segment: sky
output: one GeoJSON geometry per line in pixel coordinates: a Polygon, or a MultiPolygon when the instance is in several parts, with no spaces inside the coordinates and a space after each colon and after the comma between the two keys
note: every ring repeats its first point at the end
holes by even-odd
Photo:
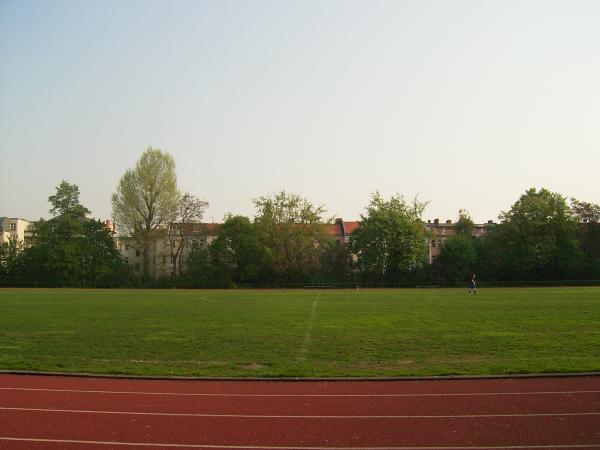
{"type": "Polygon", "coordinates": [[[236,1],[76,0],[0,0],[0,215],[34,220],[50,216],[48,199],[62,179],[79,186],[81,203],[97,218],[111,218],[111,196],[124,172],[133,167],[147,146],[158,147],[174,156],[180,188],[211,203],[203,220],[220,222],[226,213],[255,216],[252,199],[282,190],[300,195],[327,209],[327,216],[358,220],[376,190],[386,197],[396,194],[429,202],[423,219],[456,220],[459,209],[466,209],[477,223],[498,219],[529,187],[544,187],[568,197],[600,204],[600,1],[513,1],[241,0],[236,1]]]}

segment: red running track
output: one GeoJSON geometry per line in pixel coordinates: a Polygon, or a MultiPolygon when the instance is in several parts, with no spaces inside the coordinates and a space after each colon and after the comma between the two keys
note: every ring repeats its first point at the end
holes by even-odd
{"type": "Polygon", "coordinates": [[[317,382],[239,381],[171,381],[6,375],[0,375],[0,449],[299,449],[304,450],[361,449],[561,449],[600,448],[600,376],[543,378],[413,381],[321,381],[317,382]]]}

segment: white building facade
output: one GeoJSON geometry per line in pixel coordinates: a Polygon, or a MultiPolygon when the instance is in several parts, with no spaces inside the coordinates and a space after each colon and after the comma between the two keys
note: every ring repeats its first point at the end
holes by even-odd
{"type": "Polygon", "coordinates": [[[32,243],[33,235],[33,222],[20,218],[0,217],[0,245],[9,243],[11,241],[22,243],[25,247],[32,243]]]}

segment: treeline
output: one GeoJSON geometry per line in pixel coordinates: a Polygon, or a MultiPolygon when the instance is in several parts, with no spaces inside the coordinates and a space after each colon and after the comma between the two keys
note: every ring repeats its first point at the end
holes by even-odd
{"type": "Polygon", "coordinates": [[[328,231],[332,221],[325,217],[325,209],[298,195],[282,192],[254,200],[255,218],[227,215],[216,239],[207,246],[200,246],[194,239],[191,225],[200,223],[207,202],[189,194],[181,194],[177,186],[174,161],[168,153],[150,148],[142,155],[135,168],[125,171],[112,198],[113,214],[119,229],[141,254],[143,261],[141,275],[134,273],[117,249],[114,236],[100,221],[88,218],[89,212],[79,201],[79,187],[62,181],[50,199],[52,219],[36,222],[33,243],[25,248],[22,243],[13,241],[0,247],[0,284],[16,284],[64,286],[138,286],[227,287],[327,285],[352,286],[356,285],[391,286],[464,282],[474,273],[483,282],[549,282],[565,280],[600,280],[600,206],[565,197],[545,189],[529,189],[505,212],[500,213],[500,224],[488,224],[484,237],[472,238],[473,222],[466,211],[460,211],[453,235],[444,240],[438,259],[429,264],[429,244],[434,237],[423,223],[422,217],[426,204],[417,200],[406,201],[400,194],[387,199],[375,192],[360,219],[360,227],[352,233],[349,242],[339,242],[328,231]],[[158,237],[168,242],[171,273],[159,279],[151,276],[151,247],[158,237]]]}
{"type": "Polygon", "coordinates": [[[458,233],[446,240],[441,249],[440,257],[432,267],[432,275],[442,280],[454,281],[463,279],[473,272],[477,273],[479,279],[490,282],[513,281],[600,280],[600,206],[571,198],[570,206],[564,196],[545,189],[537,190],[533,188],[526,191],[507,211],[500,214],[500,224],[489,225],[485,236],[473,240],[470,235],[473,224],[466,214],[460,215],[458,233]]]}
{"type": "Polygon", "coordinates": [[[488,224],[485,236],[474,238],[472,234],[474,224],[466,211],[461,211],[452,236],[444,241],[438,258],[430,265],[428,260],[431,235],[421,219],[425,204],[417,201],[407,202],[399,195],[386,200],[376,192],[361,219],[361,225],[352,235],[349,243],[345,245],[324,234],[323,219],[308,201],[282,192],[273,197],[260,199],[255,202],[259,213],[254,221],[242,216],[228,216],[218,237],[208,248],[196,246],[189,255],[183,280],[209,285],[228,286],[326,284],[341,285],[397,286],[421,284],[447,284],[467,281],[476,272],[478,279],[489,283],[544,282],[600,279],[600,206],[572,199],[569,206],[565,197],[545,189],[530,189],[524,193],[510,209],[500,214],[501,224],[488,224]],[[291,199],[304,202],[312,213],[313,221],[298,221],[291,199]]]}
{"type": "Polygon", "coordinates": [[[419,218],[425,205],[416,201],[410,205],[398,196],[386,201],[378,193],[374,194],[369,209],[369,215],[363,218],[361,227],[352,234],[352,240],[347,244],[339,241],[327,231],[331,223],[323,217],[324,209],[299,196],[282,191],[272,196],[259,198],[253,201],[258,212],[253,221],[243,216],[227,216],[217,238],[207,247],[193,246],[187,259],[186,271],[182,276],[184,280],[218,286],[260,286],[339,285],[352,285],[363,282],[408,281],[426,267],[428,251],[425,228],[419,218]]]}

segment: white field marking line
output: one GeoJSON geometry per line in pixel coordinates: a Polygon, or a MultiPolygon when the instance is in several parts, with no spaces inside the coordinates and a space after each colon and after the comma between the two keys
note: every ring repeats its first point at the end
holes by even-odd
{"type": "Polygon", "coordinates": [[[309,318],[309,322],[303,343],[303,346],[301,350],[301,355],[302,353],[301,359],[306,359],[306,354],[308,353],[309,345],[310,344],[316,311],[317,303],[320,296],[321,292],[318,292],[313,303],[311,311],[309,318]]]}
{"type": "Polygon", "coordinates": [[[166,392],[132,391],[87,390],[65,389],[31,388],[15,387],[0,387],[1,390],[52,392],[99,394],[142,395],[184,396],[213,397],[280,397],[284,398],[291,397],[307,397],[326,398],[331,397],[368,398],[397,397],[401,398],[422,397],[450,397],[473,396],[533,395],[594,394],[599,394],[600,390],[562,391],[543,391],[521,392],[503,392],[459,393],[425,393],[403,394],[256,394],[234,393],[188,393],[166,392]]]}
{"type": "Polygon", "coordinates": [[[178,448],[208,448],[231,449],[252,449],[261,450],[265,449],[280,450],[460,450],[464,449],[467,450],[504,449],[508,450],[515,449],[546,449],[569,448],[597,448],[599,444],[589,444],[571,445],[567,444],[547,445],[532,445],[522,446],[518,445],[504,446],[466,446],[456,447],[442,446],[428,447],[424,446],[414,447],[402,447],[398,446],[388,447],[323,447],[307,446],[303,447],[293,446],[269,446],[243,445],[220,445],[198,444],[143,443],[108,441],[96,441],[74,440],[58,439],[26,438],[8,437],[0,436],[0,440],[9,441],[50,443],[64,443],[98,445],[125,446],[145,447],[178,448]]]}
{"type": "Polygon", "coordinates": [[[236,418],[254,418],[277,419],[419,419],[484,418],[530,417],[600,416],[600,412],[562,413],[542,413],[520,414],[485,414],[463,415],[284,415],[242,414],[219,414],[197,413],[173,413],[151,412],[121,411],[89,410],[56,409],[52,408],[29,408],[7,407],[0,407],[0,411],[19,411],[38,412],[61,413],[117,415],[161,416],[172,417],[236,418]]]}

